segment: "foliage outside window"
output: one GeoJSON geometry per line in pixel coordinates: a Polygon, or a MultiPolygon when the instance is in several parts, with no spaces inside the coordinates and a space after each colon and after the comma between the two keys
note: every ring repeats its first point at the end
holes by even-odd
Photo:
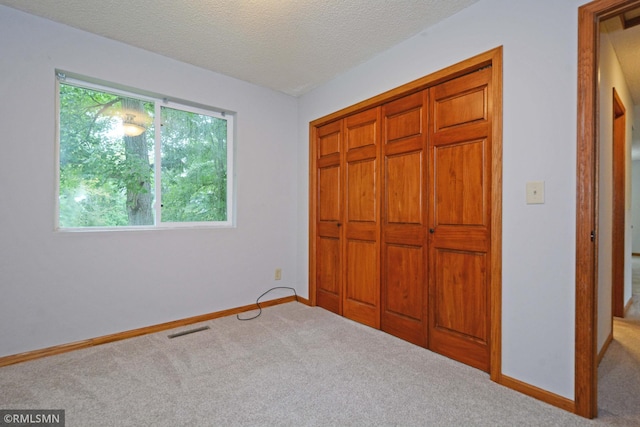
{"type": "Polygon", "coordinates": [[[233,127],[231,115],[124,92],[62,77],[59,73],[59,140],[58,227],[64,229],[83,228],[154,227],[203,224],[210,225],[231,225],[232,133],[233,127]]]}

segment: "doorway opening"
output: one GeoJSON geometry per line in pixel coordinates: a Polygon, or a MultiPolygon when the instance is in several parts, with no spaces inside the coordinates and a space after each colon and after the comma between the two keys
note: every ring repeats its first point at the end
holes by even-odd
{"type": "Polygon", "coordinates": [[[601,164],[598,154],[599,110],[598,80],[599,54],[599,33],[600,23],[607,19],[640,7],[640,0],[596,0],[579,8],[578,35],[578,102],[577,151],[576,276],[576,324],[575,347],[575,413],[588,418],[597,416],[598,303],[598,249],[599,245],[598,210],[598,171],[601,164]]]}

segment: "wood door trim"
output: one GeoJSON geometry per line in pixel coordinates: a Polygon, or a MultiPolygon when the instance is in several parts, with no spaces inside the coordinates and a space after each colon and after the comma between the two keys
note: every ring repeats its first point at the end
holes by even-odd
{"type": "Polygon", "coordinates": [[[317,148],[316,144],[317,138],[317,126],[310,123],[309,128],[310,145],[309,162],[309,254],[309,293],[308,298],[311,306],[316,306],[316,292],[317,270],[316,261],[317,257],[317,253],[316,249],[317,245],[317,193],[316,189],[318,184],[317,177],[317,159],[316,152],[317,148]]]}
{"type": "Polygon", "coordinates": [[[597,177],[597,81],[599,21],[640,4],[640,0],[597,0],[580,7],[578,11],[578,69],[577,116],[577,172],[576,207],[576,250],[575,377],[575,413],[591,419],[597,415],[597,284],[597,221],[597,185],[595,181],[597,177]]]}
{"type": "Polygon", "coordinates": [[[491,225],[492,231],[490,253],[491,258],[490,305],[489,309],[491,314],[490,339],[491,344],[490,355],[490,377],[493,381],[501,382],[501,360],[502,354],[501,339],[502,321],[501,317],[502,307],[502,194],[502,46],[500,46],[396,88],[310,122],[309,127],[310,146],[309,159],[309,273],[309,298],[311,305],[316,305],[316,251],[315,244],[317,212],[317,199],[316,195],[317,179],[315,172],[316,168],[316,128],[333,121],[341,119],[349,115],[372,108],[460,76],[488,66],[492,67],[492,93],[490,97],[492,104],[488,107],[494,109],[494,116],[492,124],[493,140],[492,190],[491,210],[492,214],[491,225]]]}
{"type": "Polygon", "coordinates": [[[310,127],[317,127],[332,121],[340,119],[352,114],[366,110],[400,98],[438,84],[477,70],[493,64],[494,68],[498,63],[501,70],[502,46],[500,46],[443,69],[390,90],[310,122],[310,127]]]}
{"type": "Polygon", "coordinates": [[[612,315],[618,317],[624,317],[624,278],[625,256],[625,216],[626,194],[626,175],[627,167],[626,144],[626,109],[615,88],[613,88],[612,135],[613,158],[612,171],[613,190],[612,239],[612,315]],[[619,137],[622,132],[622,139],[619,137]]]}
{"type": "Polygon", "coordinates": [[[490,349],[490,379],[498,383],[502,376],[502,271],[502,201],[503,173],[502,169],[503,159],[503,130],[502,126],[503,110],[503,89],[502,48],[495,51],[492,60],[492,89],[493,93],[489,98],[488,110],[492,112],[492,162],[491,187],[492,191],[491,206],[491,227],[489,255],[491,260],[490,269],[491,280],[490,287],[490,338],[491,342],[490,349]]]}

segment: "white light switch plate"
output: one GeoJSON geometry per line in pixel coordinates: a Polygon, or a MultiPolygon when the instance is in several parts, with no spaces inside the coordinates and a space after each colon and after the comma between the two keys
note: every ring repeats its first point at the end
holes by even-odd
{"type": "Polygon", "coordinates": [[[526,198],[527,204],[544,204],[544,181],[531,181],[526,183],[526,198]]]}

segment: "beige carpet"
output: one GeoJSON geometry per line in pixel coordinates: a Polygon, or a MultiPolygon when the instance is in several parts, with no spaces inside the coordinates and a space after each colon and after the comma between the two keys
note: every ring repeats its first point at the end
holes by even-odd
{"type": "Polygon", "coordinates": [[[634,296],[633,307],[629,310],[629,314],[625,319],[614,318],[614,338],[598,369],[599,384],[598,389],[598,397],[599,419],[612,425],[629,426],[640,426],[640,300],[639,296],[634,296]]]}
{"type": "Polygon", "coordinates": [[[487,374],[438,355],[381,332],[353,322],[323,310],[294,302],[265,309],[259,319],[242,322],[231,316],[192,326],[208,325],[211,329],[173,339],[166,338],[170,332],[154,334],[16,365],[0,368],[0,408],[66,409],[67,426],[431,426],[572,426],[599,425],[491,382],[487,374]]]}
{"type": "Polygon", "coordinates": [[[0,368],[0,409],[65,409],[67,426],[443,426],[639,426],[640,422],[636,377],[629,376],[628,359],[638,359],[638,349],[624,343],[626,334],[616,326],[616,338],[601,365],[601,418],[593,421],[584,419],[491,382],[487,374],[321,309],[293,302],[265,309],[258,319],[242,322],[230,317],[11,366],[0,368]],[[211,329],[173,339],[167,339],[169,333],[209,325],[211,329]],[[622,396],[610,393],[611,382],[614,389],[623,391],[622,396]]]}
{"type": "Polygon", "coordinates": [[[599,382],[598,395],[599,419],[613,425],[619,425],[640,426],[640,257],[633,257],[632,271],[633,293],[632,305],[624,319],[614,317],[614,338],[598,369],[599,382]]]}

